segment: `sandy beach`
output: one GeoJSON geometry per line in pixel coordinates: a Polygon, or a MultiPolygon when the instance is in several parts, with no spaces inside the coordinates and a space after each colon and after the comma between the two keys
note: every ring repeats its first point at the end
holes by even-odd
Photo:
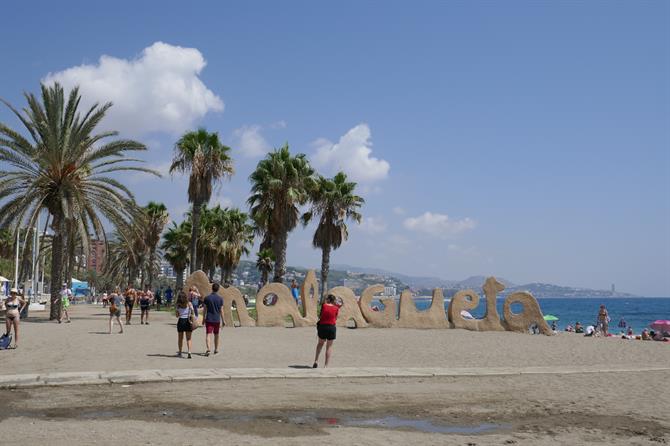
{"type": "MultiPolygon", "coordinates": [[[[136,444],[192,444],[203,441],[225,441],[229,444],[312,444],[316,442],[359,444],[460,444],[464,445],[539,444],[664,444],[670,441],[670,374],[668,370],[636,372],[638,366],[670,368],[670,346],[664,343],[587,338],[566,332],[550,337],[501,332],[478,333],[461,330],[339,329],[333,361],[335,367],[440,367],[467,368],[543,366],[548,373],[525,376],[485,376],[414,378],[244,380],[37,388],[0,391],[9,408],[0,415],[0,436],[12,431],[20,444],[73,444],[109,444],[122,440],[136,444]],[[628,372],[578,373],[594,366],[610,369],[627,368],[628,372]],[[551,368],[573,367],[574,374],[551,374],[551,368]]],[[[71,325],[46,321],[46,313],[34,313],[30,319],[22,322],[22,338],[19,349],[0,352],[0,375],[33,373],[174,368],[253,367],[287,368],[311,364],[315,339],[314,328],[224,328],[223,354],[206,358],[198,354],[191,360],[175,358],[176,331],[171,314],[153,312],[151,326],[129,325],[124,334],[106,334],[106,310],[96,306],[73,305],[71,325]]],[[[204,352],[204,331],[195,332],[194,353],[204,352]]]]}

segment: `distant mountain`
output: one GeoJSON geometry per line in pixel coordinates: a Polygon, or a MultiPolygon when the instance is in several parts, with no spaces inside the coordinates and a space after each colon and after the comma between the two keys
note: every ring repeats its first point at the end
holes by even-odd
{"type": "MultiPolygon", "coordinates": [[[[471,289],[480,291],[486,279],[486,276],[472,276],[461,281],[425,276],[411,276],[376,268],[357,267],[344,264],[334,264],[331,268],[356,273],[376,274],[396,278],[411,288],[421,290],[429,290],[435,288],[442,288],[450,290],[471,289]]],[[[523,285],[519,285],[500,277],[495,278],[505,286],[504,295],[519,291],[528,291],[536,297],[635,297],[634,294],[615,292],[608,290],[598,290],[564,286],[542,283],[531,283],[523,285]]]]}
{"type": "MultiPolygon", "coordinates": [[[[462,281],[450,280],[428,276],[411,276],[399,273],[376,268],[357,267],[345,264],[335,264],[330,267],[333,269],[348,271],[357,273],[376,274],[394,277],[406,284],[412,288],[421,289],[443,288],[452,289],[481,288],[486,279],[486,276],[472,276],[462,281]]],[[[503,278],[496,277],[497,280],[504,284],[506,288],[517,286],[513,283],[503,278]]]]}

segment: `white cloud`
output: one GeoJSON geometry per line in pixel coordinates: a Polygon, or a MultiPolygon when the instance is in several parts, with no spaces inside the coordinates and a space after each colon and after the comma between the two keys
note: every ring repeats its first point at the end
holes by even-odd
{"type": "Polygon", "coordinates": [[[282,120],[281,120],[271,123],[269,127],[272,129],[283,129],[287,127],[287,125],[286,121],[282,120]]]}
{"type": "Polygon", "coordinates": [[[405,214],[405,210],[401,207],[397,206],[392,209],[392,210],[394,214],[399,215],[403,215],[405,214]]]}
{"type": "Polygon", "coordinates": [[[386,222],[382,218],[376,217],[365,217],[357,227],[362,231],[369,234],[378,234],[383,232],[386,230],[387,226],[386,222]]]}
{"type": "Polygon", "coordinates": [[[59,72],[47,74],[43,81],[48,84],[59,82],[68,90],[79,84],[82,97],[81,109],[86,108],[96,102],[103,103],[111,101],[114,105],[108,112],[103,123],[104,128],[117,130],[124,134],[136,136],[153,132],[167,132],[175,135],[191,128],[210,111],[222,111],[224,107],[223,101],[200,81],[199,75],[207,63],[198,49],[174,46],[159,41],[143,50],[139,57],[132,59],[123,59],[105,55],[101,56],[97,64],[75,66],[59,72]]]}
{"type": "Polygon", "coordinates": [[[244,126],[233,131],[233,139],[234,137],[233,149],[237,149],[241,151],[245,157],[257,157],[262,156],[273,149],[261,133],[262,129],[261,125],[251,125],[249,126],[244,126]]]}
{"type": "Polygon", "coordinates": [[[371,156],[372,151],[371,132],[367,124],[359,124],[350,130],[340,138],[338,143],[333,143],[326,139],[320,138],[314,141],[313,145],[316,149],[316,153],[312,156],[312,161],[316,167],[326,170],[328,174],[332,174],[341,169],[353,180],[357,182],[370,182],[385,179],[388,175],[390,167],[389,162],[371,156]]]}
{"type": "Polygon", "coordinates": [[[404,220],[404,226],[411,231],[422,232],[443,239],[449,238],[461,233],[472,229],[476,226],[476,222],[470,218],[466,218],[459,220],[453,220],[444,214],[427,212],[417,217],[411,217],[404,220]]]}

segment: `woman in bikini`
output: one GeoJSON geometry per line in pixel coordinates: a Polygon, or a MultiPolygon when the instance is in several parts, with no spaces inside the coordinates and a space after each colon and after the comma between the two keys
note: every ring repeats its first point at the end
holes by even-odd
{"type": "Polygon", "coordinates": [[[6,324],[6,336],[9,336],[13,326],[14,334],[14,348],[18,348],[19,332],[19,326],[20,314],[26,304],[25,300],[19,296],[17,289],[13,288],[10,292],[10,296],[5,300],[6,316],[5,320],[6,324]]]}
{"type": "Polygon", "coordinates": [[[139,291],[139,301],[141,312],[141,324],[149,325],[149,311],[152,301],[149,290],[145,291],[139,291]]]}
{"type": "Polygon", "coordinates": [[[130,325],[132,315],[132,311],[137,299],[137,294],[134,288],[132,288],[132,285],[129,285],[124,293],[125,300],[126,320],[126,325],[130,325]]]}

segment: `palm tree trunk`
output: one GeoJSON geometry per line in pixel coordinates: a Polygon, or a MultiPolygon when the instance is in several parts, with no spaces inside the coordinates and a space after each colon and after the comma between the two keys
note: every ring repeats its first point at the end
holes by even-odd
{"type": "Polygon", "coordinates": [[[213,264],[209,269],[209,278],[210,282],[213,282],[214,280],[215,271],[215,267],[213,264]]]}
{"type": "Polygon", "coordinates": [[[325,295],[328,289],[327,284],[327,280],[329,272],[330,253],[331,249],[330,246],[327,246],[322,249],[321,281],[321,305],[325,299],[325,295]]]}
{"type": "Polygon", "coordinates": [[[192,215],[192,231],[190,245],[190,273],[193,273],[196,269],[198,265],[197,260],[197,244],[199,233],[199,226],[201,210],[201,202],[194,202],[193,206],[192,215]]]}
{"type": "Polygon", "coordinates": [[[183,279],[184,269],[176,270],[176,288],[174,291],[175,295],[174,299],[176,302],[176,297],[182,289],[183,287],[183,279]]]}
{"type": "Polygon", "coordinates": [[[60,317],[61,305],[60,291],[61,287],[62,277],[63,248],[64,248],[63,240],[64,226],[62,217],[54,215],[53,222],[54,235],[52,242],[52,252],[50,293],[51,295],[50,316],[50,320],[58,319],[60,317]]]}
{"type": "Polygon", "coordinates": [[[282,230],[273,241],[273,250],[275,257],[275,262],[274,275],[273,282],[282,283],[286,270],[286,257],[287,239],[288,233],[282,230]]]}
{"type": "Polygon", "coordinates": [[[154,261],[154,254],[153,249],[150,253],[149,258],[148,275],[147,273],[148,284],[150,289],[153,289],[154,261]]]}

